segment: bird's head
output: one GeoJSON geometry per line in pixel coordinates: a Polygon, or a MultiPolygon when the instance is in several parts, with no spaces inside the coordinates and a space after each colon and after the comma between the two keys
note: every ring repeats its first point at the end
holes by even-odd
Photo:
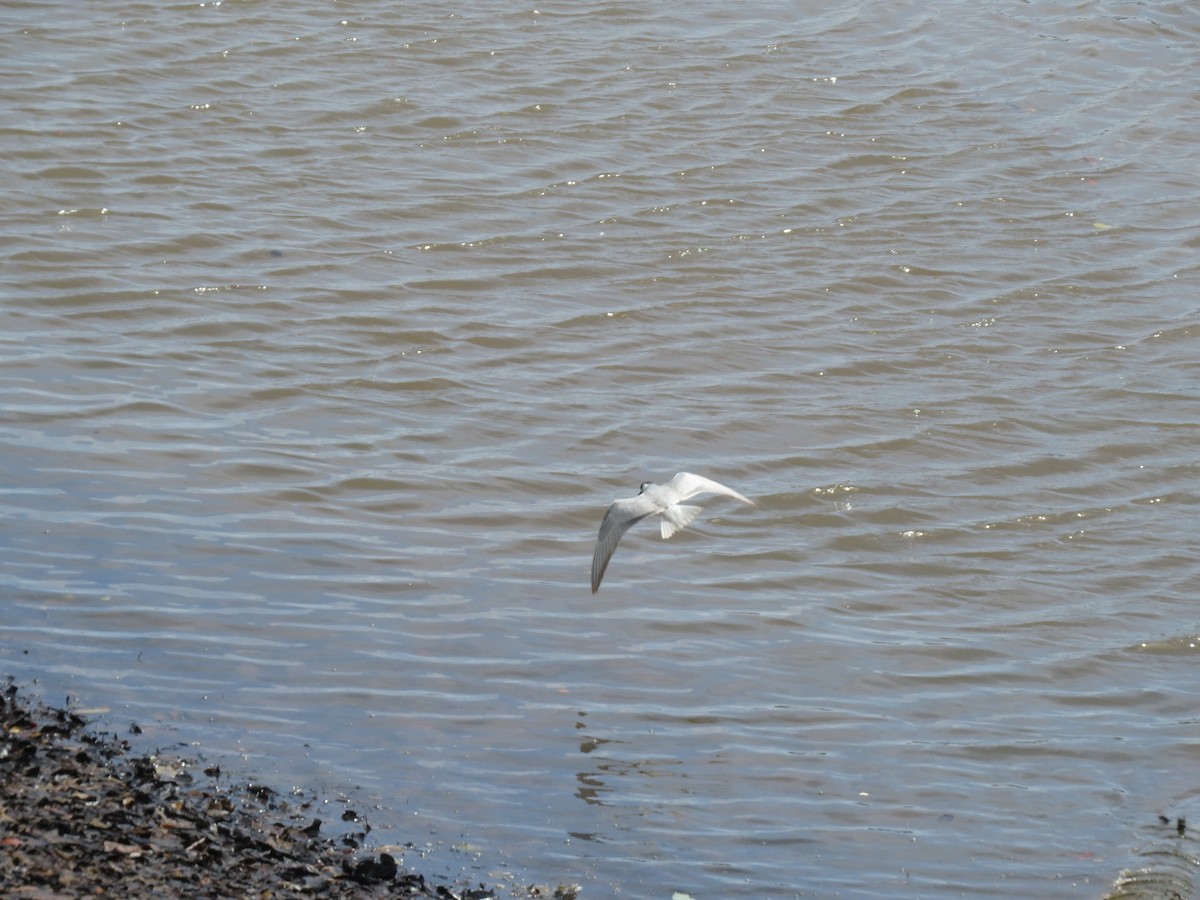
{"type": "Polygon", "coordinates": [[[640,486],[639,494],[644,493],[649,487],[653,485],[653,482],[646,481],[648,482],[643,482],[640,486]]]}

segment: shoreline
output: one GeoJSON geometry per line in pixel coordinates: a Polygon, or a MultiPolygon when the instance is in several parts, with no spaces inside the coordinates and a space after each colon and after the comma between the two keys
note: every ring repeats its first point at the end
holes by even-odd
{"type": "Polygon", "coordinates": [[[98,730],[82,715],[26,698],[10,677],[0,692],[0,892],[4,897],[49,898],[118,896],[261,897],[373,898],[382,897],[449,900],[490,900],[497,897],[574,899],[580,890],[574,886],[490,886],[479,883],[438,883],[408,869],[384,848],[367,847],[368,825],[349,809],[341,817],[352,830],[337,837],[322,833],[322,821],[312,816],[316,799],[289,799],[254,781],[227,781],[220,768],[166,753],[139,753],[126,739],[98,730]]]}
{"type": "MultiPolygon", "coordinates": [[[[9,676],[0,690],[0,897],[34,900],[64,900],[68,898],[185,896],[202,900],[223,900],[228,897],[305,898],[435,900],[577,900],[583,889],[573,884],[519,886],[507,881],[492,886],[465,878],[432,879],[408,869],[401,857],[415,845],[369,846],[370,825],[350,808],[341,813],[343,833],[333,835],[311,812],[325,808],[317,795],[296,791],[283,796],[270,787],[172,753],[137,751],[128,740],[102,730],[81,714],[26,697],[9,676]]],[[[1189,852],[1195,841],[1183,817],[1162,817],[1149,831],[1150,842],[1138,852],[1146,864],[1122,870],[1104,896],[1105,900],[1168,900],[1192,896],[1197,859],[1189,852]]]]}

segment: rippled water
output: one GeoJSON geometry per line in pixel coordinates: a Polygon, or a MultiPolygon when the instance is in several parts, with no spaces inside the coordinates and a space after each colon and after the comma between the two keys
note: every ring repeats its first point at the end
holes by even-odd
{"type": "Polygon", "coordinates": [[[443,847],[438,865],[494,880],[579,882],[586,896],[1098,896],[1129,860],[1145,824],[1196,805],[1200,748],[1196,694],[1200,215],[1194,196],[1200,20],[1189,4],[744,4],[628,5],[225,3],[11,4],[1,13],[0,434],[4,670],[141,726],[152,746],[182,743],[272,780],[344,792],[369,806],[374,838],[443,847]],[[595,598],[587,586],[592,542],[607,503],[681,470],[699,471],[755,498],[757,510],[715,497],[696,526],[665,544],[645,525],[628,534],[595,598]]]}

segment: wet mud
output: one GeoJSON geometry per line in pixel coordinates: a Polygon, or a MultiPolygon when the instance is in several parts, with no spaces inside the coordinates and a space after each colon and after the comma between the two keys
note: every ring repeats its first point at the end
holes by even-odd
{"type": "Polygon", "coordinates": [[[310,815],[317,803],[287,800],[268,787],[251,783],[225,784],[217,767],[201,770],[186,758],[135,753],[127,740],[97,732],[76,713],[26,701],[10,680],[0,693],[0,896],[7,898],[126,897],[255,898],[439,898],[443,900],[487,900],[492,897],[573,898],[576,891],[569,887],[505,887],[502,894],[483,884],[438,884],[404,868],[387,852],[371,853],[365,846],[367,827],[357,830],[357,815],[349,809],[342,815],[352,830],[334,837],[323,834],[322,822],[310,815]]]}

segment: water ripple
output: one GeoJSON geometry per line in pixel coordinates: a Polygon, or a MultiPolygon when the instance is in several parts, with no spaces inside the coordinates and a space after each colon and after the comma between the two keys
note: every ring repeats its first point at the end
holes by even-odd
{"type": "Polygon", "coordinates": [[[241,759],[267,779],[365,792],[379,808],[375,834],[485,845],[486,866],[646,896],[1043,894],[1115,878],[1107,862],[1134,827],[1190,795],[1195,562],[1187,527],[1195,508],[1195,204],[1189,200],[1197,122],[1189,80],[1200,30],[1184,10],[1104,2],[1086,10],[1048,0],[1009,10],[814,7],[798,19],[764,3],[683,11],[593,1],[552,10],[326,9],[311,3],[266,15],[242,3],[74,9],[0,35],[11,100],[0,119],[10,169],[0,266],[0,377],[6,657],[14,673],[137,719],[148,740],[241,759]],[[629,534],[598,599],[586,592],[591,543],[606,503],[681,469],[705,472],[757,499],[751,512],[709,501],[697,526],[665,543],[646,527],[629,534]]]}

